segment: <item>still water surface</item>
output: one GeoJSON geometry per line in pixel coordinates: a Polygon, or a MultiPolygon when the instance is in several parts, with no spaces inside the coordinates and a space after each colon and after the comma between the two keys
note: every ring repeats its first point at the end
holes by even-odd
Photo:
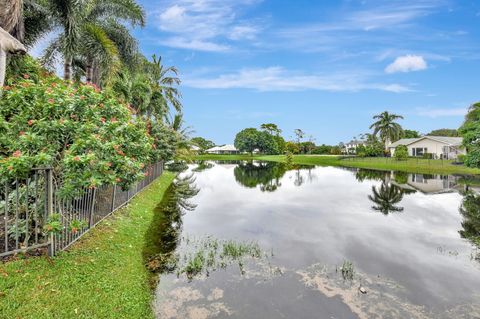
{"type": "Polygon", "coordinates": [[[172,213],[172,208],[165,209],[165,201],[158,210],[166,215],[161,236],[165,243],[160,252],[175,257],[177,261],[164,267],[156,291],[155,310],[158,318],[449,318],[480,318],[480,259],[475,245],[469,240],[479,229],[478,210],[480,203],[474,188],[468,189],[463,183],[464,177],[397,173],[327,167],[299,167],[287,170],[283,164],[255,162],[219,163],[205,162],[193,165],[183,175],[194,174],[197,191],[190,194],[190,199],[180,199],[181,214],[172,213]],[[225,259],[221,252],[232,243],[261,250],[260,256],[245,247],[243,255],[225,259]],[[181,271],[185,265],[197,265],[195,274],[181,271]]]}

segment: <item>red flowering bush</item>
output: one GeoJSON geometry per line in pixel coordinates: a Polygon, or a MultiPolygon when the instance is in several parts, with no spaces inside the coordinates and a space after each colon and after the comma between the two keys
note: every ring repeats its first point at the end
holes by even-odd
{"type": "Polygon", "coordinates": [[[95,187],[103,184],[116,183],[125,188],[145,176],[143,170],[145,165],[161,158],[165,155],[158,150],[158,145],[166,138],[159,136],[151,136],[147,130],[147,124],[138,117],[133,116],[130,109],[108,93],[103,92],[91,85],[73,84],[61,80],[53,76],[48,76],[42,79],[33,79],[28,74],[4,91],[0,103],[0,177],[14,177],[28,174],[33,167],[50,166],[54,168],[56,181],[62,183],[62,189],[65,194],[71,194],[84,187],[95,187]]]}

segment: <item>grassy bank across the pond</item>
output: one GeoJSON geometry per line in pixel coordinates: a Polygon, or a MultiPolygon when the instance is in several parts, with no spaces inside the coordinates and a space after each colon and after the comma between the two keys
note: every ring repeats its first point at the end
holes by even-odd
{"type": "MultiPolygon", "coordinates": [[[[296,164],[351,167],[382,170],[397,170],[411,173],[432,174],[480,174],[480,169],[470,168],[463,165],[454,165],[450,160],[432,160],[412,158],[405,160],[397,160],[393,158],[362,158],[358,157],[342,158],[341,156],[315,155],[295,155],[292,160],[296,164]]],[[[281,155],[212,155],[208,154],[206,155],[198,155],[194,159],[205,160],[245,160],[249,159],[281,162],[285,162],[285,156],[281,155]]]]}
{"type": "Polygon", "coordinates": [[[68,251],[60,253],[54,258],[42,257],[10,261],[0,265],[0,318],[135,318],[153,318],[153,313],[151,309],[152,293],[149,283],[153,275],[145,268],[144,247],[151,239],[152,234],[148,231],[154,218],[154,210],[175,177],[174,173],[166,172],[140,193],[126,206],[98,225],[68,251]]]}

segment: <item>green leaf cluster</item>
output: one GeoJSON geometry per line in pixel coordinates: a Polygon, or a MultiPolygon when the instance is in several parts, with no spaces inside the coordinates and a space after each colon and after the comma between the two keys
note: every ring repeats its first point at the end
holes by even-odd
{"type": "Polygon", "coordinates": [[[84,188],[116,183],[125,188],[144,177],[144,170],[148,164],[161,159],[168,159],[175,151],[174,135],[169,128],[134,115],[129,105],[121,102],[107,91],[102,91],[94,85],[63,81],[54,76],[45,75],[36,80],[26,73],[21,80],[5,88],[0,104],[0,175],[4,178],[26,175],[34,167],[53,167],[56,182],[60,184],[64,194],[71,194],[84,188]]]}

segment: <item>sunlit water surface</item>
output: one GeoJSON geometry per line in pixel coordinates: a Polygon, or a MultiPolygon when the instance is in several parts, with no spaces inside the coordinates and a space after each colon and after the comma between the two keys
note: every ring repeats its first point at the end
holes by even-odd
{"type": "Polygon", "coordinates": [[[173,271],[161,275],[156,291],[155,310],[158,318],[394,318],[480,318],[480,263],[475,246],[460,234],[465,217],[459,212],[465,197],[465,188],[455,176],[430,176],[325,167],[305,167],[288,170],[281,164],[267,163],[210,163],[191,166],[186,174],[193,173],[199,193],[188,201],[197,206],[191,211],[187,211],[175,226],[180,229],[170,246],[182,258],[182,252],[198,249],[194,243],[203,240],[234,240],[239,243],[257,243],[264,253],[262,258],[244,257],[244,270],[234,262],[188,278],[173,271]]]}

